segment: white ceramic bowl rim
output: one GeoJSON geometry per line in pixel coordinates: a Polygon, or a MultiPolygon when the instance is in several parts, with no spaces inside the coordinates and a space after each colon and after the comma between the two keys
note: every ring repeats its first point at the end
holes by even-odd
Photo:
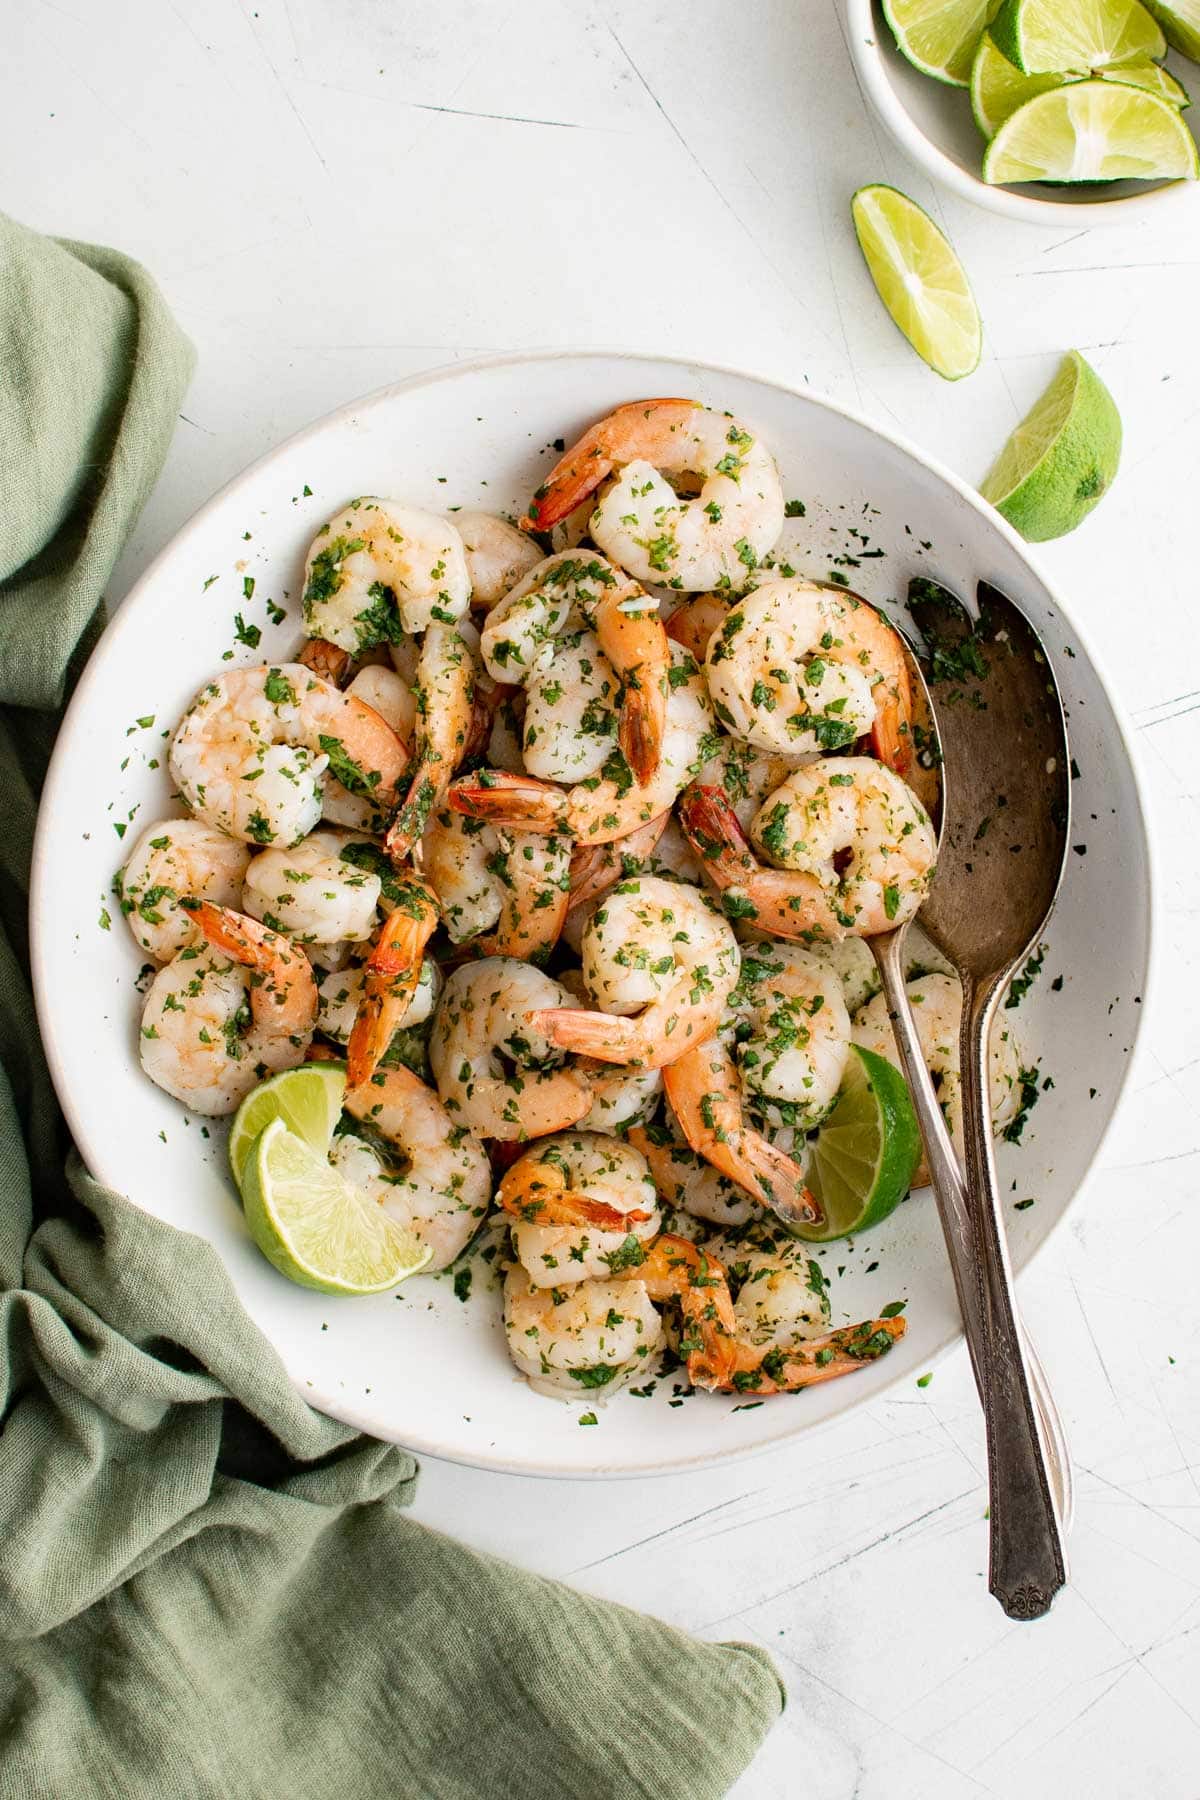
{"type": "MultiPolygon", "coordinates": [[[[1003,216],[1026,223],[1049,225],[1070,224],[1078,227],[1125,222],[1153,205],[1158,206],[1191,184],[1181,181],[1166,181],[1143,191],[1078,202],[1044,199],[1032,194],[989,184],[967,172],[919,128],[903,104],[888,73],[879,38],[879,27],[872,0],[846,0],[851,58],[872,106],[901,149],[923,168],[930,177],[968,201],[1003,216]]],[[[969,106],[967,90],[949,87],[947,91],[960,94],[969,106]]]]}
{"type": "MultiPolygon", "coordinates": [[[[1105,668],[1076,619],[1021,537],[954,472],[911,442],[837,402],[747,368],[655,352],[599,348],[543,349],[496,355],[438,366],[375,389],[310,422],[242,469],[191,516],[134,583],[90,657],[68,705],[57,742],[67,744],[72,713],[84,707],[101,672],[100,649],[140,623],[130,602],[154,583],[159,568],[244,479],[290,453],[327,427],[408,391],[521,364],[597,359],[630,364],[648,362],[758,383],[836,415],[892,446],[945,484],[1010,545],[1063,614],[1085,652],[1110,705],[1131,774],[1145,858],[1146,931],[1141,960],[1145,973],[1142,998],[1109,1115],[1099,1133],[1085,1179],[1023,1265],[1029,1268],[1057,1232],[1094,1172],[1134,1066],[1145,1047],[1143,1028],[1148,998],[1156,984],[1158,887],[1142,777],[1129,726],[1105,668]]],[[[38,891],[45,877],[59,785],[67,780],[67,761],[55,753],[43,792],[32,858],[30,923],[32,972],[39,1025],[50,1072],[71,1133],[84,1160],[101,1181],[120,1186],[106,1170],[107,1148],[93,1137],[64,1077],[57,1024],[47,1000],[53,944],[39,923],[38,891]]],[[[412,1451],[502,1471],[552,1478],[627,1478],[676,1473],[743,1460],[775,1448],[814,1426],[800,1426],[781,1417],[781,1429],[763,1441],[632,1467],[599,1467],[584,1471],[577,1466],[497,1454],[458,1455],[414,1433],[402,1441],[412,1451]]],[[[287,1371],[308,1403],[368,1433],[378,1434],[370,1412],[334,1393],[319,1392],[287,1371]]],[[[925,1353],[933,1366],[961,1342],[961,1330],[951,1330],[925,1353]]],[[[875,1389],[872,1399],[891,1391],[906,1376],[901,1371],[875,1389]]]]}

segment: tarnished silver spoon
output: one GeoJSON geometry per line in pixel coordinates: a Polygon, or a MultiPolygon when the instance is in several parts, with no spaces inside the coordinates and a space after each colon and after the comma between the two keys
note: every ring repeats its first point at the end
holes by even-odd
{"type": "Polygon", "coordinates": [[[1043,932],[1061,880],[1069,834],[1070,764],[1064,717],[1054,676],[1040,639],[1020,610],[996,590],[980,583],[977,621],[953,596],[929,582],[915,582],[909,590],[909,609],[925,641],[935,722],[945,778],[944,818],[936,879],[920,914],[923,926],[959,974],[964,995],[960,1051],[968,1218],[974,1256],[975,1306],[984,1326],[984,1355],[976,1360],[987,1425],[991,1540],[989,1587],[1011,1618],[1043,1615],[1066,1580],[1065,1521],[1071,1505],[1065,1440],[1018,1322],[994,1165],[987,1067],[990,1028],[1000,996],[1043,932]],[[1049,1467],[1061,1469],[1057,1496],[1049,1467]]]}
{"type": "MultiPolygon", "coordinates": [[[[930,1183],[937,1205],[977,1386],[986,1411],[985,1391],[989,1325],[978,1270],[978,1255],[966,1179],[946,1123],[921,1047],[907,988],[905,946],[908,922],[867,939],[881,977],[897,1047],[918,1119],[930,1183]]],[[[912,694],[912,765],[905,775],[928,812],[938,834],[939,856],[937,883],[941,881],[941,853],[948,827],[954,837],[960,836],[955,788],[947,789],[946,770],[939,743],[935,711],[921,666],[903,638],[912,694]]],[[[1063,1429],[1043,1373],[1031,1346],[1025,1341],[1030,1381],[1044,1439],[1057,1513],[1063,1532],[1068,1531],[1073,1513],[1073,1487],[1069,1454],[1063,1429]]]]}

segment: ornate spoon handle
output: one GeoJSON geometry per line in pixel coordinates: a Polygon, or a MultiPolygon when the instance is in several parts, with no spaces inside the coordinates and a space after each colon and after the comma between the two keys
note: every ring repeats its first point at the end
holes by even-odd
{"type": "MultiPolygon", "coordinates": [[[[880,972],[898,1046],[917,1116],[964,1325],[964,1332],[982,1402],[984,1394],[983,1359],[986,1353],[986,1319],[981,1303],[974,1239],[965,1180],[920,1047],[904,977],[903,942],[906,932],[901,930],[868,939],[880,972]]],[[[1065,1433],[1033,1348],[1026,1339],[1025,1347],[1033,1393],[1046,1443],[1059,1521],[1064,1533],[1069,1530],[1073,1512],[1073,1481],[1065,1433]]]]}
{"type": "Polygon", "coordinates": [[[964,1011],[961,1041],[962,1093],[968,1206],[977,1249],[975,1271],[986,1328],[983,1397],[988,1440],[991,1548],[989,1586],[1008,1616],[1025,1620],[1043,1615],[1066,1580],[1066,1556],[1047,1466],[1047,1455],[1030,1390],[1030,1380],[1014,1306],[1011,1274],[994,1168],[987,1069],[989,1030],[1000,985],[981,990],[964,977],[964,1011]]]}

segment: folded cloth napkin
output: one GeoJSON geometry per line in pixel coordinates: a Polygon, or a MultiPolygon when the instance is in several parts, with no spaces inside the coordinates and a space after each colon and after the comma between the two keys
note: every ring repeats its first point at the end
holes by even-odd
{"type": "Polygon", "coordinates": [[[214,1252],[96,1184],[70,1148],[38,1043],[27,970],[26,896],[37,795],[65,691],[100,618],[102,588],[164,458],[193,357],[146,272],[111,249],[46,240],[0,217],[0,1026],[0,1789],[6,1796],[113,1795],[125,1800],[411,1796],[416,1800],[703,1799],[725,1793],[781,1709],[781,1690],[767,1655],[752,1646],[702,1644],[658,1622],[478,1555],[405,1517],[417,1474],[412,1458],[309,1410],[242,1309],[214,1252]]]}

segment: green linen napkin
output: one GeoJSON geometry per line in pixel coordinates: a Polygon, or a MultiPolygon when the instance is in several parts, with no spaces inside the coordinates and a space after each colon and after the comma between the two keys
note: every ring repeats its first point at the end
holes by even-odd
{"type": "Polygon", "coordinates": [[[439,1800],[705,1799],[722,1794],[751,1757],[781,1707],[781,1691],[767,1656],[751,1646],[701,1644],[658,1622],[506,1566],[418,1526],[402,1513],[417,1478],[414,1460],[309,1410],[240,1306],[215,1253],[96,1184],[70,1149],[37,1038],[27,970],[25,902],[37,795],[64,694],[99,617],[102,587],[162,463],[193,357],[147,273],[111,249],[46,240],[0,217],[0,1094],[0,1790],[7,1796],[112,1795],[124,1800],[409,1796],[439,1800]]]}

